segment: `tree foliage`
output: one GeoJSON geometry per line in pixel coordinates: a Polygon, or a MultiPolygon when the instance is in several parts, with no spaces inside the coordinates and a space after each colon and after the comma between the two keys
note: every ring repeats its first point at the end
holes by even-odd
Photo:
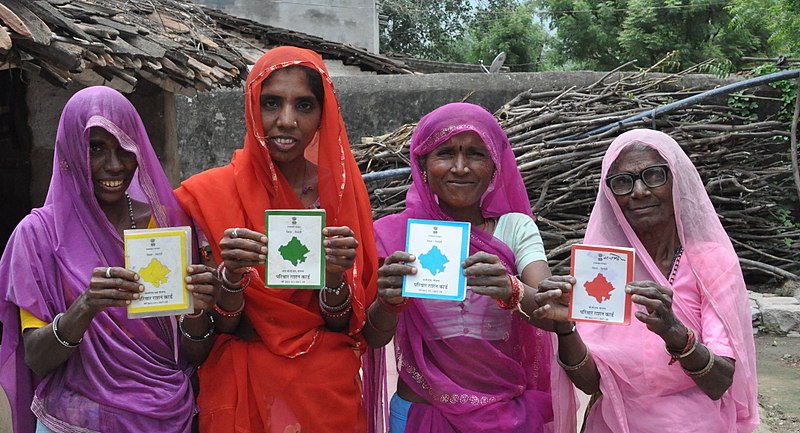
{"type": "Polygon", "coordinates": [[[466,37],[465,26],[472,19],[473,9],[468,0],[384,0],[379,3],[379,13],[389,18],[380,33],[380,48],[382,52],[398,52],[432,60],[455,61],[463,61],[465,56],[461,42],[466,37]]]}
{"type": "Polygon", "coordinates": [[[478,8],[469,29],[472,42],[470,49],[468,60],[474,63],[482,61],[486,64],[490,63],[499,52],[506,52],[506,63],[512,71],[537,71],[542,69],[543,53],[549,38],[542,25],[533,19],[535,7],[532,1],[521,3],[515,0],[489,0],[486,6],[478,8]]]}
{"type": "Polygon", "coordinates": [[[629,60],[636,60],[642,65],[651,65],[671,52],[676,52],[672,66],[677,69],[711,58],[727,59],[736,65],[742,55],[750,55],[763,52],[766,48],[767,36],[766,32],[753,25],[733,25],[731,12],[724,3],[714,0],[537,0],[546,12],[557,32],[562,60],[578,61],[596,69],[609,69],[629,60]]]}
{"type": "Polygon", "coordinates": [[[734,16],[733,26],[740,26],[765,29],[768,33],[770,49],[767,54],[773,55],[796,56],[800,55],[800,1],[794,0],[733,0],[730,9],[734,16]]]}

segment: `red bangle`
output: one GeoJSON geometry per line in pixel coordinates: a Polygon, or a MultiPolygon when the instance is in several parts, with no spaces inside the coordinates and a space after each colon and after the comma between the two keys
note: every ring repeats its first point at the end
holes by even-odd
{"type": "Polygon", "coordinates": [[[508,277],[511,283],[512,289],[512,293],[510,298],[507,303],[499,299],[495,299],[496,303],[503,309],[508,310],[516,309],[518,305],[520,305],[522,299],[524,295],[522,285],[518,278],[514,276],[509,274],[508,277]]]}
{"type": "Polygon", "coordinates": [[[672,352],[665,344],[665,348],[671,359],[667,365],[671,365],[680,360],[687,357],[694,352],[699,342],[697,341],[696,335],[692,329],[687,329],[687,342],[684,348],[679,352],[672,352]]]}
{"type": "Polygon", "coordinates": [[[242,301],[240,307],[233,311],[227,311],[222,309],[219,305],[215,303],[213,307],[216,312],[222,317],[231,318],[236,317],[242,314],[245,304],[245,298],[242,298],[242,301]]]}
{"type": "Polygon", "coordinates": [[[388,303],[385,299],[380,296],[377,296],[377,300],[381,307],[385,310],[394,314],[398,314],[405,310],[410,304],[409,299],[405,298],[402,302],[398,304],[394,304],[388,303]]]}

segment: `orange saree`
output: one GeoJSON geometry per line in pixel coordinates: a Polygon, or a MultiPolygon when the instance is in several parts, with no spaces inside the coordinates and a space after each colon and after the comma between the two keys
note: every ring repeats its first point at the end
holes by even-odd
{"type": "Polygon", "coordinates": [[[294,65],[307,66],[322,75],[324,98],[318,144],[312,144],[306,151],[306,156],[318,165],[318,187],[321,208],[326,209],[328,226],[349,226],[359,243],[355,264],[345,276],[353,294],[353,313],[347,332],[334,332],[326,329],[319,311],[317,291],[264,288],[263,266],[244,292],[246,303],[243,319],[251,323],[259,338],[247,341],[225,334],[218,336],[208,360],[199,368],[200,386],[200,432],[366,432],[366,417],[361,399],[360,356],[365,346],[361,332],[366,320],[365,310],[375,297],[377,263],[369,198],[357,165],[352,155],[333,86],[322,59],[315,52],[292,47],[280,47],[270,51],[259,59],[247,78],[245,88],[245,112],[246,134],[244,148],[236,151],[230,164],[198,174],[183,182],[176,193],[184,208],[208,236],[215,258],[220,261],[220,244],[225,228],[244,227],[264,233],[264,209],[304,209],[302,203],[270,158],[264,141],[259,102],[262,82],[276,69],[294,65]]]}

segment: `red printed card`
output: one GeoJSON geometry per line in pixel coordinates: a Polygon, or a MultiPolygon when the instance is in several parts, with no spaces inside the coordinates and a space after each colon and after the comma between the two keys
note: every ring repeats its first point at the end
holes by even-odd
{"type": "Polygon", "coordinates": [[[625,293],[625,285],[633,279],[635,251],[631,248],[597,246],[577,244],[571,247],[571,274],[577,281],[571,293],[569,308],[570,320],[623,325],[629,325],[631,312],[631,296],[625,293]]]}

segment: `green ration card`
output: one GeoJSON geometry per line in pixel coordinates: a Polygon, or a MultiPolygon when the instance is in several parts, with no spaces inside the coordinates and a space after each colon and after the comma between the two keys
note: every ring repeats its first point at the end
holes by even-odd
{"type": "Polygon", "coordinates": [[[325,284],[325,252],[323,244],[324,237],[321,230],[325,227],[326,216],[325,210],[265,210],[265,217],[266,235],[268,239],[268,250],[265,273],[266,286],[270,288],[315,289],[321,289],[325,284]]]}

